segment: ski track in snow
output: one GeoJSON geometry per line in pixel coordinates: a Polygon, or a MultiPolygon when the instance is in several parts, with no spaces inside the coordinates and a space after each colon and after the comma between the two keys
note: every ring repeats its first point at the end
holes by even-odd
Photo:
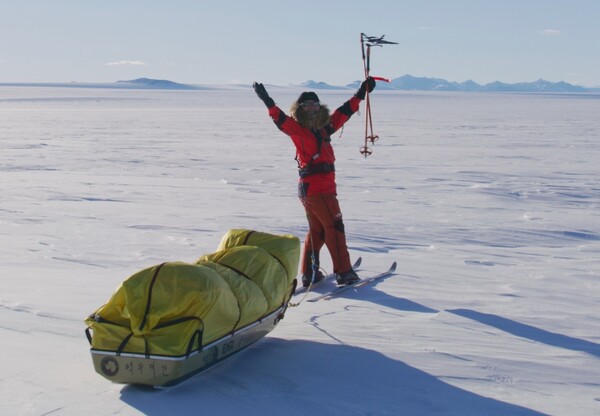
{"type": "MultiPolygon", "coordinates": [[[[165,261],[191,261],[214,250],[228,228],[249,228],[304,237],[307,223],[296,193],[292,144],[275,127],[250,89],[192,92],[0,87],[0,186],[1,292],[0,303],[1,374],[0,379],[0,414],[43,415],[118,414],[123,415],[218,414],[361,415],[599,415],[600,327],[596,315],[600,286],[598,260],[600,256],[600,174],[596,165],[600,157],[600,100],[560,94],[377,93],[373,95],[374,126],[380,138],[367,160],[358,152],[364,132],[364,113],[357,114],[333,140],[336,148],[338,188],[352,258],[363,256],[362,274],[376,273],[398,260],[397,274],[333,299],[291,307],[278,327],[268,336],[239,355],[173,389],[159,390],[112,384],[94,373],[82,320],[104,303],[122,280],[138,270],[165,261]]],[[[276,88],[271,93],[285,110],[300,91],[276,88]]],[[[334,108],[348,98],[348,91],[321,92],[322,100],[334,108]]],[[[331,264],[325,253],[322,266],[331,272],[331,264]]],[[[314,288],[314,295],[327,291],[326,284],[314,288]]]]}

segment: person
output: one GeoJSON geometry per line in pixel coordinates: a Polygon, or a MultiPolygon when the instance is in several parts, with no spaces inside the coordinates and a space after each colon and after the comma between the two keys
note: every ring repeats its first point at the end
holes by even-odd
{"type": "Polygon", "coordinates": [[[290,111],[291,117],[285,114],[268,94],[263,84],[255,82],[253,86],[256,93],[268,109],[268,113],[278,128],[291,138],[296,150],[296,159],[299,171],[299,197],[306,211],[309,228],[304,244],[301,267],[302,283],[305,287],[324,278],[320,268],[319,253],[324,244],[330,253],[338,285],[346,285],[360,280],[358,275],[352,268],[347,246],[344,225],[337,195],[335,176],[335,156],[331,141],[332,134],[342,127],[359,108],[360,102],[365,99],[367,92],[372,92],[376,83],[372,77],[368,77],[352,97],[331,114],[327,106],[321,103],[317,94],[311,91],[302,93],[292,105],[290,111]]]}

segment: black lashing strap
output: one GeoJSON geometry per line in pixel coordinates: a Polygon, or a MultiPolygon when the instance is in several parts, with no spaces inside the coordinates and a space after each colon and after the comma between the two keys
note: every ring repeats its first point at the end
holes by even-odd
{"type": "Polygon", "coordinates": [[[139,327],[139,330],[143,330],[147,320],[147,318],[150,312],[152,295],[153,287],[160,271],[162,267],[163,267],[165,263],[161,263],[156,269],[152,278],[149,289],[148,293],[148,297],[145,311],[144,316],[141,323],[139,327]]]}

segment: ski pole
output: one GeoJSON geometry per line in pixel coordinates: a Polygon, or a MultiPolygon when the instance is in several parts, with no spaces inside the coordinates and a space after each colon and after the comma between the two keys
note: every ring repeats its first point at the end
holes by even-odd
{"type": "MultiPolygon", "coordinates": [[[[385,35],[380,37],[368,36],[361,32],[361,47],[365,80],[368,80],[370,73],[370,58],[371,46],[383,46],[383,44],[397,44],[397,43],[384,40],[385,35]],[[366,45],[366,54],[365,51],[365,43],[366,45]]],[[[360,148],[360,153],[366,157],[372,154],[372,150],[369,146],[369,143],[374,144],[379,138],[379,136],[374,134],[371,107],[371,102],[368,88],[365,97],[366,116],[365,117],[365,137],[364,146],[360,148]]],[[[381,77],[373,77],[373,79],[386,82],[390,82],[389,79],[381,77]]]]}
{"type": "MultiPolygon", "coordinates": [[[[373,130],[372,117],[369,92],[367,88],[365,96],[365,137],[364,146],[360,149],[360,153],[366,157],[372,154],[372,151],[369,147],[369,142],[373,143],[379,138],[373,134],[373,130]],[[370,129],[370,135],[369,132],[369,127],[370,129]]],[[[363,61],[365,80],[367,80],[370,74],[370,53],[371,45],[367,43],[366,53],[366,57],[363,39],[364,34],[361,34],[361,44],[363,55],[363,61]]]]}

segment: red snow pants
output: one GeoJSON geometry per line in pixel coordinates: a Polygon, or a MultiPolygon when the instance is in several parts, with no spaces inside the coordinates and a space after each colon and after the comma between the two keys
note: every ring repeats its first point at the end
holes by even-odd
{"type": "Polygon", "coordinates": [[[334,273],[342,273],[351,269],[351,264],[346,241],[344,226],[342,219],[342,215],[337,198],[336,194],[316,194],[303,197],[301,199],[306,211],[309,224],[309,229],[304,244],[304,249],[302,267],[302,273],[310,276],[312,274],[311,265],[311,255],[314,249],[315,258],[318,259],[320,250],[325,244],[331,256],[334,270],[334,273]]]}

